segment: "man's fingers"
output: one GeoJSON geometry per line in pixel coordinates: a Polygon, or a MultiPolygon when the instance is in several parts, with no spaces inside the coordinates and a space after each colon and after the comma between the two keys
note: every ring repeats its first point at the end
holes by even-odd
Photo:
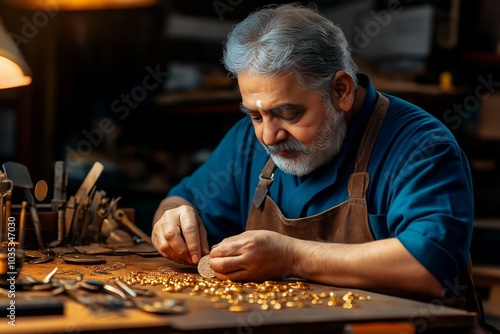
{"type": "Polygon", "coordinates": [[[153,229],[152,238],[153,245],[154,245],[160,255],[173,261],[179,263],[184,263],[184,259],[183,259],[171,248],[166,240],[163,235],[163,232],[162,232],[158,230],[160,229],[155,226],[153,229]]]}
{"type": "Polygon", "coordinates": [[[244,270],[238,270],[226,273],[221,273],[214,271],[214,276],[220,280],[242,281],[245,280],[248,276],[247,272],[244,270]]]}
{"type": "Polygon", "coordinates": [[[189,252],[182,236],[182,233],[180,227],[175,225],[171,226],[163,226],[163,236],[166,241],[166,245],[161,249],[165,252],[170,248],[180,259],[186,260],[189,256],[189,252]]]}
{"type": "Polygon", "coordinates": [[[197,264],[203,255],[201,232],[202,228],[204,233],[203,237],[206,243],[206,232],[202,226],[203,226],[198,215],[193,211],[189,212],[183,212],[180,217],[181,227],[183,237],[188,252],[187,257],[191,264],[197,264]]]}
{"type": "Polygon", "coordinates": [[[200,240],[201,244],[202,256],[210,253],[210,249],[209,247],[207,234],[206,229],[205,229],[203,224],[201,222],[200,227],[200,240]]]}
{"type": "Polygon", "coordinates": [[[236,256],[241,255],[244,243],[236,236],[230,237],[223,240],[218,244],[213,246],[210,252],[211,257],[225,257],[236,256]]]}
{"type": "Polygon", "coordinates": [[[214,271],[221,274],[227,274],[244,269],[244,268],[241,267],[241,259],[237,256],[235,257],[214,257],[216,258],[211,257],[209,264],[214,271]]]}
{"type": "Polygon", "coordinates": [[[192,207],[184,205],[177,208],[165,211],[162,216],[160,221],[155,224],[153,230],[153,243],[163,256],[179,263],[188,264],[192,265],[198,263],[204,253],[208,253],[208,249],[207,234],[197,213],[192,207]]]}

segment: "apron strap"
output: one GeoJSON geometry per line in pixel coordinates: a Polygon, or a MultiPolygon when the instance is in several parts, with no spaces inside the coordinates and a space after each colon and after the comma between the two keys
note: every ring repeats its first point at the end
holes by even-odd
{"type": "Polygon", "coordinates": [[[373,148],[381,127],[385,118],[389,104],[389,100],[377,91],[378,97],[375,107],[369,120],[360,144],[354,169],[354,172],[350,175],[348,185],[348,191],[350,198],[366,198],[369,182],[369,175],[367,172],[368,165],[373,148]]]}
{"type": "Polygon", "coordinates": [[[389,100],[384,96],[377,91],[378,97],[375,107],[366,127],[358,152],[357,158],[354,170],[354,173],[361,172],[366,172],[372,151],[379,132],[381,128],[386,115],[387,110],[389,106],[389,100]]]}
{"type": "Polygon", "coordinates": [[[274,179],[274,173],[275,165],[272,159],[269,158],[261,173],[259,177],[259,182],[254,195],[252,203],[257,209],[261,206],[265,199],[268,192],[268,188],[274,179]]]}

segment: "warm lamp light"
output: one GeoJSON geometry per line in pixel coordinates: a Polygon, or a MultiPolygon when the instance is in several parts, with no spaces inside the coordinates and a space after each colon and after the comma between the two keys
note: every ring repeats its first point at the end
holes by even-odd
{"type": "Polygon", "coordinates": [[[6,2],[14,6],[35,10],[49,8],[56,11],[60,10],[64,11],[81,10],[91,10],[114,9],[149,7],[155,5],[159,0],[6,0],[6,2]]]}
{"type": "Polygon", "coordinates": [[[31,72],[20,51],[5,29],[0,18],[0,89],[10,88],[28,85],[31,83],[31,72]]]}

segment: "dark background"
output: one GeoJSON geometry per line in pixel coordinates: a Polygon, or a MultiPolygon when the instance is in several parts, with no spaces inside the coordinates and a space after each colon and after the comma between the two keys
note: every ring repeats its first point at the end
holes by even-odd
{"type": "MultiPolygon", "coordinates": [[[[136,209],[136,224],[149,234],[154,210],[169,189],[203,161],[231,125],[242,116],[238,113],[239,97],[235,83],[228,79],[220,61],[223,40],[231,26],[257,8],[272,3],[265,1],[160,1],[155,6],[147,8],[76,11],[51,11],[23,7],[24,2],[0,1],[0,14],[7,29],[16,40],[33,72],[33,83],[26,87],[0,91],[0,161],[16,161],[28,166],[33,182],[45,179],[49,184],[49,195],[44,202],[49,203],[52,196],[53,164],[55,160],[66,160],[69,167],[69,181],[68,196],[74,194],[94,161],[101,161],[106,168],[96,184],[111,197],[121,197],[120,206],[136,209]],[[103,127],[102,120],[109,124],[103,127]]],[[[397,1],[407,11],[415,7],[429,5],[433,9],[430,45],[421,45],[422,50],[429,48],[427,53],[415,60],[413,55],[395,55],[397,64],[402,65],[401,60],[413,60],[412,66],[402,68],[378,59],[371,59],[361,51],[358,61],[362,70],[383,79],[377,89],[403,97],[423,107],[450,126],[470,160],[474,178],[476,218],[496,222],[500,215],[500,136],[481,136],[481,120],[490,110],[483,106],[491,101],[481,100],[481,104],[459,117],[460,123],[453,123],[446,119],[447,111],[474,95],[474,89],[481,84],[480,78],[489,78],[494,82],[500,82],[499,27],[497,22],[500,12],[496,1],[458,1],[460,9],[456,42],[444,47],[437,39],[449,22],[454,1],[397,1]],[[446,92],[440,89],[440,75],[447,70],[453,77],[454,89],[446,92]],[[405,80],[408,86],[386,85],[393,80],[405,80]]],[[[392,1],[325,1],[302,2],[316,5],[320,10],[333,16],[340,10],[350,6],[360,6],[352,17],[357,18],[386,10],[392,1]]],[[[497,262],[488,245],[498,243],[498,233],[479,229],[475,234],[474,248],[477,261],[497,262]]],[[[354,25],[342,27],[350,34],[364,26],[359,21],[354,25]]]]}

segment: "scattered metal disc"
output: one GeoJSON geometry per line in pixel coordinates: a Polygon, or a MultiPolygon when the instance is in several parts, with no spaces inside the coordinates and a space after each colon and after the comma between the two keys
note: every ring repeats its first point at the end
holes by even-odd
{"type": "Polygon", "coordinates": [[[42,201],[45,199],[48,192],[48,186],[46,181],[42,180],[39,180],[35,186],[34,191],[35,196],[38,201],[42,201]]]}
{"type": "Polygon", "coordinates": [[[80,264],[92,264],[105,263],[106,259],[102,257],[92,255],[82,254],[66,254],[60,257],[67,261],[65,262],[80,264]]]}
{"type": "Polygon", "coordinates": [[[46,255],[42,252],[33,250],[25,250],[25,257],[31,259],[35,259],[44,257],[46,255]]]}
{"type": "Polygon", "coordinates": [[[32,264],[38,264],[52,262],[55,258],[52,256],[44,255],[44,256],[36,258],[30,259],[32,260],[27,261],[27,263],[32,264]]]}
{"type": "Polygon", "coordinates": [[[202,277],[208,278],[212,278],[215,276],[214,273],[213,269],[210,267],[209,263],[210,257],[209,255],[205,255],[205,256],[201,258],[197,266],[198,272],[202,277]]]}

